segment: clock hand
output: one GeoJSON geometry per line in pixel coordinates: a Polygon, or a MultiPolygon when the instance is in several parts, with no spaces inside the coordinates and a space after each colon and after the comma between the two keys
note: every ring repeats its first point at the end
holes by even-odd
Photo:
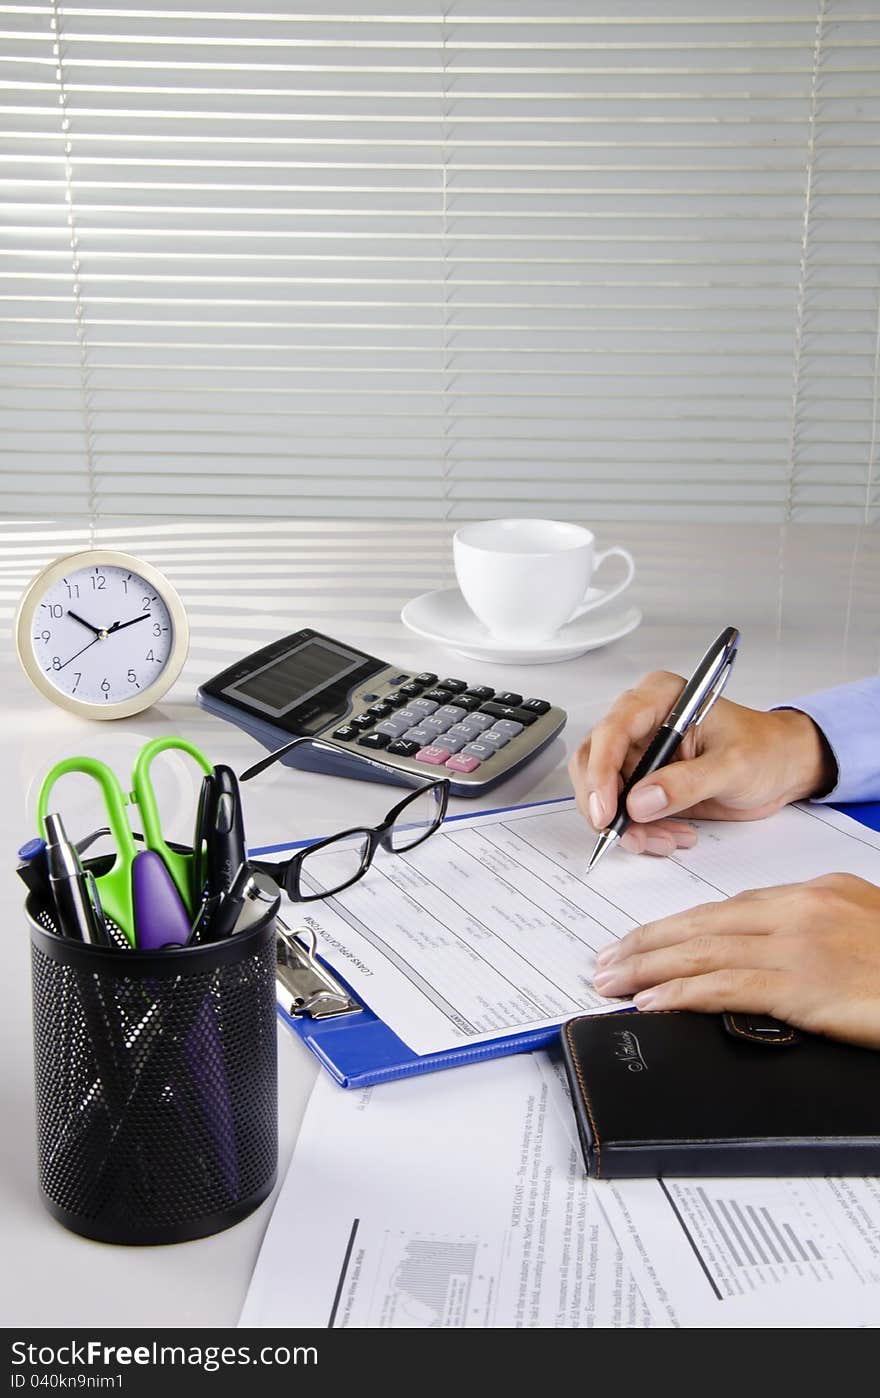
{"type": "Polygon", "coordinates": [[[126,622],[117,621],[108,629],[106,634],[109,635],[146,619],[150,619],[151,613],[147,612],[142,614],[135,618],[126,622]]]}
{"type": "Polygon", "coordinates": [[[68,608],[67,615],[83,626],[92,631],[96,638],[101,634],[101,629],[96,627],[68,608]]]}
{"type": "Polygon", "coordinates": [[[95,644],[101,639],[100,634],[99,633],[95,638],[83,647],[59,667],[59,671],[62,670],[86,650],[95,644]]]}
{"type": "Polygon", "coordinates": [[[78,651],[59,667],[59,672],[90,647],[114,632],[141,621],[149,618],[150,613],[145,613],[128,622],[116,622],[105,631],[99,631],[85,623],[90,629],[96,632],[94,639],[78,651]]]}

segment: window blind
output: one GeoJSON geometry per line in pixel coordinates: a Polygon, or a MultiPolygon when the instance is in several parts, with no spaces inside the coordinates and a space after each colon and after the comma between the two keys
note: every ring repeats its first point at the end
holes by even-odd
{"type": "Polygon", "coordinates": [[[876,521],[880,515],[878,380],[880,372],[880,13],[872,0],[621,1],[579,0],[389,0],[350,13],[325,0],[134,4],[0,3],[0,188],[2,192],[0,506],[10,515],[473,517],[517,513],[589,518],[876,521]]]}

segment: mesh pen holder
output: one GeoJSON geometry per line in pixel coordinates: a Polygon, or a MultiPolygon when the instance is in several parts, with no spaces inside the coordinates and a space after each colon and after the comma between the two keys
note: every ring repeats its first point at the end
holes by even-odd
{"type": "Polygon", "coordinates": [[[40,1190],[48,1211],[70,1230],[99,1241],[131,1245],[182,1242],[223,1230],[250,1214],[271,1192],[277,1172],[276,950],[274,917],[218,943],[151,952],[90,946],[46,931],[52,921],[28,899],[27,910],[31,936],[37,1142],[40,1190]]]}

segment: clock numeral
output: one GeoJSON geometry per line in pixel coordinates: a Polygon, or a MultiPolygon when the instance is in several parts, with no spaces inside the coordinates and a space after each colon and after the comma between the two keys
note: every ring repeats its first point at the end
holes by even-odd
{"type": "Polygon", "coordinates": [[[105,677],[102,681],[100,687],[101,691],[105,693],[105,700],[109,698],[109,694],[111,687],[109,680],[105,677]]]}
{"type": "Polygon", "coordinates": [[[74,672],[75,678],[75,682],[72,689],[71,693],[76,693],[79,683],[82,677],[82,672],[74,672]]]}
{"type": "Polygon", "coordinates": [[[142,611],[146,613],[150,612],[151,601],[150,597],[144,597],[142,600],[142,611]]]}
{"type": "Polygon", "coordinates": [[[128,574],[127,577],[123,578],[122,581],[124,592],[127,596],[128,588],[128,583],[131,579],[132,574],[128,574]]]}
{"type": "Polygon", "coordinates": [[[52,660],[51,668],[57,671],[62,668],[62,663],[60,657],[54,656],[52,660]]]}
{"type": "Polygon", "coordinates": [[[155,657],[153,651],[149,650],[144,658],[148,661],[155,662],[155,657]]]}
{"type": "Polygon", "coordinates": [[[158,622],[154,622],[152,633],[154,636],[158,636],[168,631],[168,628],[163,626],[158,622]]]}
{"type": "Polygon", "coordinates": [[[80,589],[78,584],[71,585],[65,578],[64,582],[68,592],[68,599],[78,598],[80,595],[80,589]]]}
{"type": "Polygon", "coordinates": [[[106,586],[106,577],[96,570],[95,574],[91,575],[91,581],[93,590],[105,590],[106,586]]]}
{"type": "Polygon", "coordinates": [[[35,635],[35,639],[41,640],[43,643],[47,643],[51,638],[51,632],[48,630],[44,630],[36,636],[35,635]]]}
{"type": "Polygon", "coordinates": [[[137,679],[135,671],[131,668],[129,668],[127,674],[128,682],[130,683],[137,684],[137,679]]]}
{"type": "Polygon", "coordinates": [[[42,606],[45,607],[53,618],[60,619],[63,615],[63,608],[61,604],[51,604],[43,603],[42,606]]]}

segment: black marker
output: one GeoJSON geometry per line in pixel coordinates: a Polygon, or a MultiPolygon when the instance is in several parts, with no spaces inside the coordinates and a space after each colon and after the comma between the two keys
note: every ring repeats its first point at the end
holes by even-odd
{"type": "Polygon", "coordinates": [[[18,851],[19,861],[15,870],[30,892],[39,901],[45,903],[51,898],[46,851],[46,844],[43,839],[35,837],[24,844],[18,851]]]}

